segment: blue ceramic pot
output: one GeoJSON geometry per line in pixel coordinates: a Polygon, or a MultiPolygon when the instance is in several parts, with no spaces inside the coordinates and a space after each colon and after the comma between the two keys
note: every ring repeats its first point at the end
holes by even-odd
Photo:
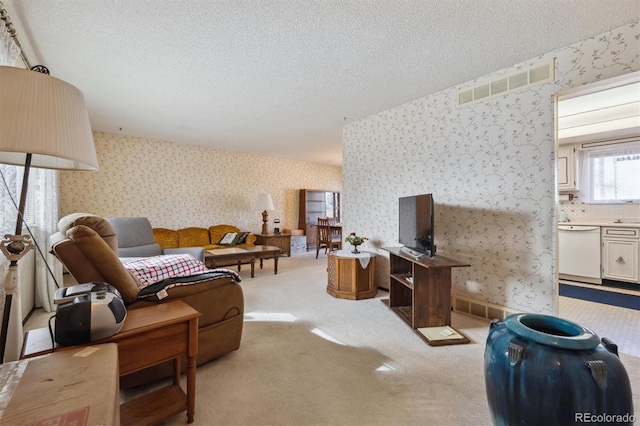
{"type": "Polygon", "coordinates": [[[484,354],[486,394],[494,425],[540,425],[595,424],[632,424],[634,420],[630,382],[626,371],[617,355],[617,346],[606,339],[600,340],[594,332],[571,321],[548,315],[523,313],[509,316],[502,322],[495,320],[491,323],[484,354]]]}

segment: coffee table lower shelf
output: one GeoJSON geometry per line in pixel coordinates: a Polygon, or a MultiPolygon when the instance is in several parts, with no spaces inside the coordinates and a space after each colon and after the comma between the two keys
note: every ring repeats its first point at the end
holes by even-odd
{"type": "MultiPolygon", "coordinates": [[[[438,327],[428,327],[414,328],[412,318],[412,308],[409,306],[390,307],[390,309],[408,325],[411,327],[414,332],[423,340],[431,346],[438,346],[460,344],[465,344],[470,342],[470,339],[452,327],[447,325],[438,327]],[[430,333],[431,329],[438,331],[445,328],[448,329],[453,334],[446,336],[438,337],[438,333],[430,333]]],[[[386,298],[383,302],[388,306],[389,302],[386,298]]]]}
{"type": "Polygon", "coordinates": [[[138,397],[132,400],[126,402],[120,406],[120,416],[122,425],[155,425],[169,418],[184,412],[187,406],[187,396],[179,385],[171,385],[138,397]]]}

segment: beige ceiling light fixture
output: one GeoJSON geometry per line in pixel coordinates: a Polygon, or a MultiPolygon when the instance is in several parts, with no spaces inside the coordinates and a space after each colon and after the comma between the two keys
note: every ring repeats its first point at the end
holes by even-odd
{"type": "MultiPolygon", "coordinates": [[[[83,93],[74,86],[49,75],[44,66],[29,67],[39,72],[12,66],[0,66],[0,159],[0,163],[25,167],[19,204],[15,203],[17,211],[15,235],[5,235],[0,244],[0,249],[10,263],[4,283],[5,302],[0,339],[0,362],[17,360],[22,346],[22,323],[19,294],[14,292],[19,285],[18,262],[34,246],[29,235],[22,235],[23,222],[30,168],[34,167],[59,170],[79,170],[94,171],[98,169],[98,165],[90,122],[83,93]]],[[[17,36],[4,7],[0,2],[0,15],[15,43],[17,36]]],[[[27,67],[30,63],[19,45],[20,54],[27,67]]]]}

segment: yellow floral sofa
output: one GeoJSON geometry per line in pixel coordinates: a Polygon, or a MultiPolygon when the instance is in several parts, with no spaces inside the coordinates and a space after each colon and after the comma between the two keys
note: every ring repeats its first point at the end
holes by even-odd
{"type": "MultiPolygon", "coordinates": [[[[227,233],[232,232],[242,232],[242,230],[234,226],[222,224],[208,227],[210,228],[191,227],[175,230],[164,228],[153,228],[153,234],[155,242],[159,244],[162,249],[169,248],[197,247],[201,247],[207,250],[223,248],[227,248],[228,246],[218,244],[227,233]]],[[[246,242],[234,246],[236,247],[251,246],[255,244],[256,236],[250,233],[246,238],[246,242]]]]}

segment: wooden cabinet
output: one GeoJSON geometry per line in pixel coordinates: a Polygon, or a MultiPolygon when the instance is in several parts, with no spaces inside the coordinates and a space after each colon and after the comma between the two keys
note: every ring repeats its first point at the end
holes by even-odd
{"type": "Polygon", "coordinates": [[[375,254],[366,252],[357,255],[351,253],[347,250],[339,250],[328,253],[328,276],[327,293],[337,298],[353,300],[357,300],[376,297],[377,289],[375,285],[375,254]]]}
{"type": "Polygon", "coordinates": [[[558,151],[557,159],[558,165],[558,191],[576,190],[578,189],[576,182],[576,168],[575,145],[560,145],[558,151]]]}
{"type": "Polygon", "coordinates": [[[255,234],[256,238],[255,245],[261,245],[276,246],[281,250],[280,254],[285,254],[290,257],[291,255],[291,234],[255,234]]]}
{"type": "Polygon", "coordinates": [[[335,218],[339,223],[340,219],[340,192],[334,191],[321,190],[301,189],[299,200],[299,219],[298,228],[304,230],[307,237],[307,250],[310,246],[315,248],[318,218],[335,218]]]}
{"type": "Polygon", "coordinates": [[[603,256],[602,261],[603,268],[602,277],[609,279],[636,283],[640,283],[640,267],[639,241],[640,228],[602,227],[603,256]]]}
{"type": "Polygon", "coordinates": [[[451,326],[451,267],[466,267],[471,265],[439,255],[434,257],[422,256],[415,258],[403,252],[400,247],[384,247],[390,254],[389,308],[408,324],[421,338],[431,345],[437,345],[461,343],[469,343],[468,339],[462,335],[456,339],[447,339],[436,341],[428,338],[426,334],[420,331],[421,328],[451,326]]]}
{"type": "Polygon", "coordinates": [[[308,251],[309,249],[310,248],[315,248],[316,246],[317,232],[317,224],[312,224],[308,223],[310,224],[306,224],[304,228],[305,232],[306,240],[306,245],[308,251]]]}

